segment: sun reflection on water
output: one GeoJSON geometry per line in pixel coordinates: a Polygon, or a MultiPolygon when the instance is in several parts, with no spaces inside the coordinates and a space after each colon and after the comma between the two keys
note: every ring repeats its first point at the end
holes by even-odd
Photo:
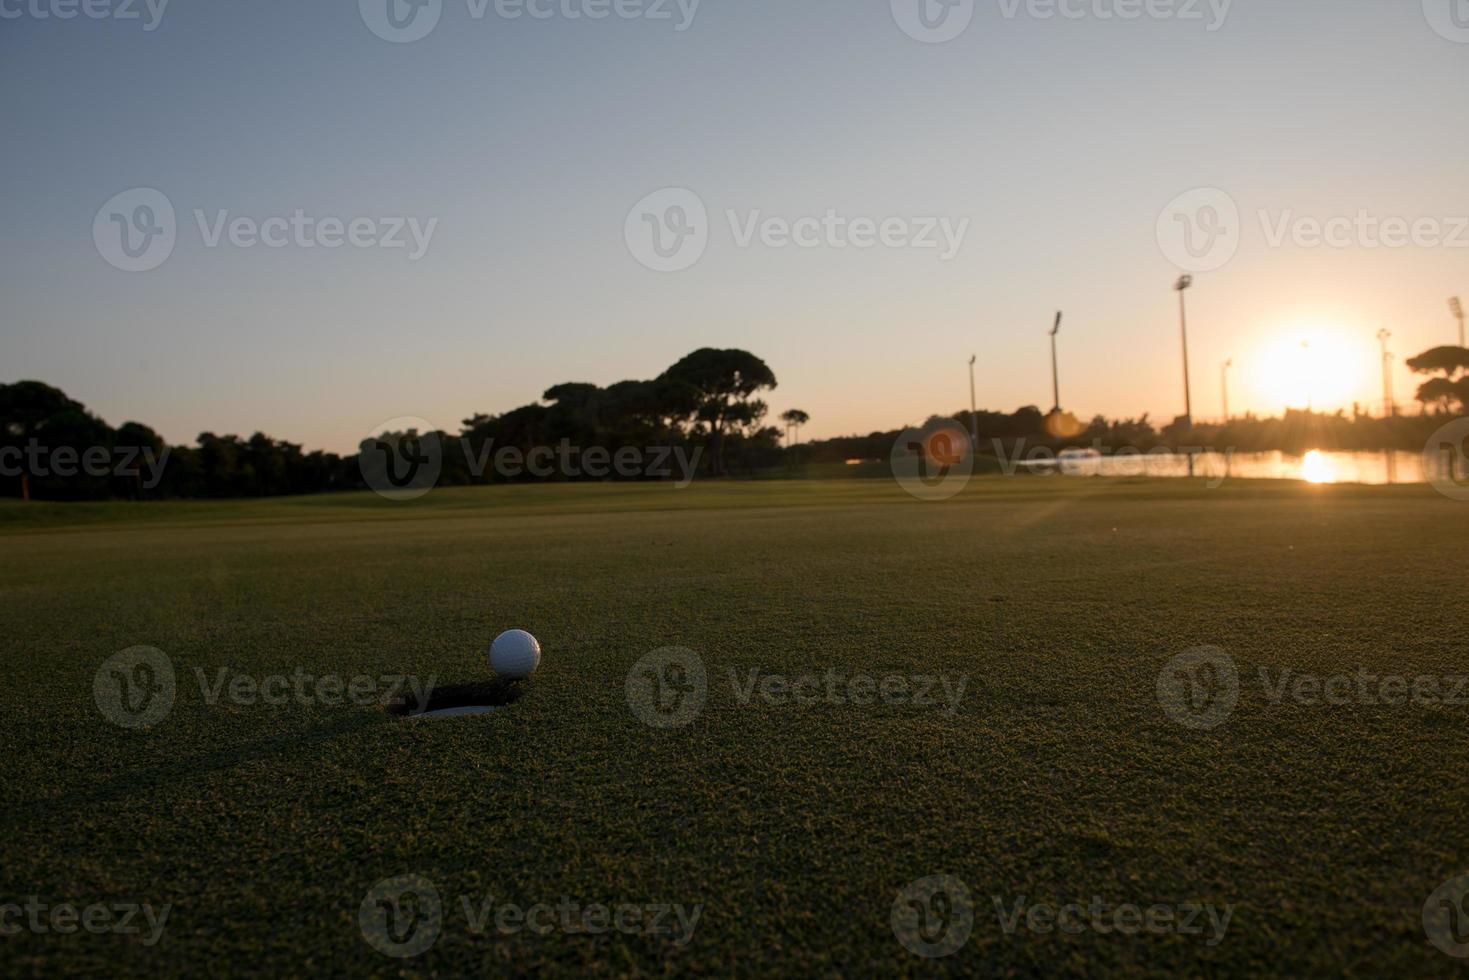
{"type": "Polygon", "coordinates": [[[1313,450],[1306,454],[1301,465],[1301,476],[1306,482],[1314,484],[1328,484],[1337,482],[1337,474],[1334,466],[1330,459],[1319,451],[1313,450]]]}

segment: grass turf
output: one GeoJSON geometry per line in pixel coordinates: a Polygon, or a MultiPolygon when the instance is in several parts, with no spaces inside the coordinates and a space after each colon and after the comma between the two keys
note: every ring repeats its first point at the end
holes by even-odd
{"type": "Polygon", "coordinates": [[[1468,869],[1469,706],[1271,703],[1256,671],[1455,675],[1469,672],[1463,597],[1469,510],[1422,488],[1369,488],[1020,478],[977,480],[954,501],[920,504],[888,481],[449,489],[405,505],[367,495],[232,503],[0,507],[0,619],[7,669],[0,901],[172,903],[163,940],[28,932],[0,937],[3,972],[461,974],[467,971],[793,974],[1254,974],[1446,975],[1462,965],[1429,945],[1419,916],[1430,891],[1468,869]],[[356,705],[206,703],[197,674],[413,675],[447,685],[483,680],[488,639],[510,626],[534,631],[546,657],[518,703],[488,716],[423,722],[356,705]],[[703,906],[693,938],[472,932],[461,901],[528,906],[561,901],[703,906]],[[1002,932],[996,909],[1027,903],[1207,903],[1235,908],[1225,938],[1002,932]],[[908,704],[741,704],[730,679],[765,673],[928,674],[969,681],[956,713],[908,704]],[[1182,727],[1160,709],[1156,677],[1172,656],[1202,643],[1221,646],[1240,662],[1240,704],[1227,724],[1206,732],[1182,727]],[[974,897],[974,933],[954,957],[923,961],[899,944],[889,923],[895,897],[912,880],[939,873],[962,878],[974,897]],[[363,940],[358,909],[376,881],[411,872],[432,881],[443,899],[442,934],[422,957],[391,960],[363,940]],[[136,644],[165,650],[178,673],[174,710],[150,731],[119,729],[93,703],[93,676],[106,658],[136,644]],[[696,650],[708,668],[708,704],[687,728],[645,726],[624,697],[629,667],[666,645],[696,650]]]}

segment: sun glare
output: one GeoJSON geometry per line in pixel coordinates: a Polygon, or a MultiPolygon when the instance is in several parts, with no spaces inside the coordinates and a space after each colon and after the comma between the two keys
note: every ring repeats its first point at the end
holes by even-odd
{"type": "Polygon", "coordinates": [[[1301,476],[1306,482],[1314,484],[1327,484],[1336,482],[1337,477],[1335,469],[1330,460],[1321,452],[1313,450],[1307,453],[1303,460],[1301,468],[1301,476]]]}
{"type": "Polygon", "coordinates": [[[1363,366],[1373,363],[1356,345],[1343,341],[1341,331],[1330,328],[1311,326],[1283,327],[1278,334],[1279,338],[1265,352],[1261,366],[1262,387],[1267,396],[1284,408],[1334,412],[1339,408],[1350,407],[1353,400],[1361,397],[1366,379],[1363,366]]]}

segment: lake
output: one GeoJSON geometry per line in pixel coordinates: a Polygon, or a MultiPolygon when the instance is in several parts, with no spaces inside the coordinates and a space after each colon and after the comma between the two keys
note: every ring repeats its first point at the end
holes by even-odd
{"type": "MultiPolygon", "coordinates": [[[[1206,452],[1193,456],[1196,476],[1218,479],[1227,478],[1296,480],[1314,483],[1351,483],[1375,485],[1424,483],[1439,473],[1426,473],[1424,454],[1401,451],[1351,452],[1315,451],[1299,456],[1274,451],[1247,453],[1206,452]]],[[[1063,454],[1060,459],[1020,464],[1034,471],[1057,470],[1066,476],[1147,477],[1185,477],[1189,475],[1188,457],[1177,453],[1098,455],[1089,453],[1063,454]]],[[[1440,473],[1446,470],[1447,460],[1438,465],[1440,473]]]]}

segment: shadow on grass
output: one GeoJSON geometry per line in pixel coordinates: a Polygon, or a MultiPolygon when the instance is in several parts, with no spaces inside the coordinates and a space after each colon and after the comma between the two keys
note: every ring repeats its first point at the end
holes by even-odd
{"type": "Polygon", "coordinates": [[[426,692],[422,704],[412,691],[386,704],[388,714],[401,717],[421,715],[425,713],[472,707],[501,707],[516,703],[523,695],[525,686],[519,681],[498,679],[461,685],[433,688],[426,692]]]}
{"type": "MultiPolygon", "coordinates": [[[[0,826],[71,812],[87,806],[149,796],[159,789],[175,786],[179,780],[200,777],[279,755],[284,752],[310,750],[344,736],[354,734],[388,722],[379,711],[351,711],[330,718],[310,729],[251,740],[240,744],[163,763],[136,772],[120,773],[92,786],[8,807],[0,818],[0,826]]],[[[426,693],[422,706],[412,692],[383,706],[388,715],[402,717],[452,708],[482,705],[503,706],[517,702],[525,692],[521,682],[498,680],[435,688],[426,693]]]]}
{"type": "Polygon", "coordinates": [[[353,711],[339,715],[308,730],[271,736],[153,766],[136,772],[120,773],[96,785],[8,808],[0,818],[0,826],[32,820],[39,816],[69,812],[88,805],[113,802],[150,795],[157,789],[174,786],[182,778],[198,777],[274,756],[286,751],[313,748],[384,723],[383,715],[373,711],[353,711]]]}

